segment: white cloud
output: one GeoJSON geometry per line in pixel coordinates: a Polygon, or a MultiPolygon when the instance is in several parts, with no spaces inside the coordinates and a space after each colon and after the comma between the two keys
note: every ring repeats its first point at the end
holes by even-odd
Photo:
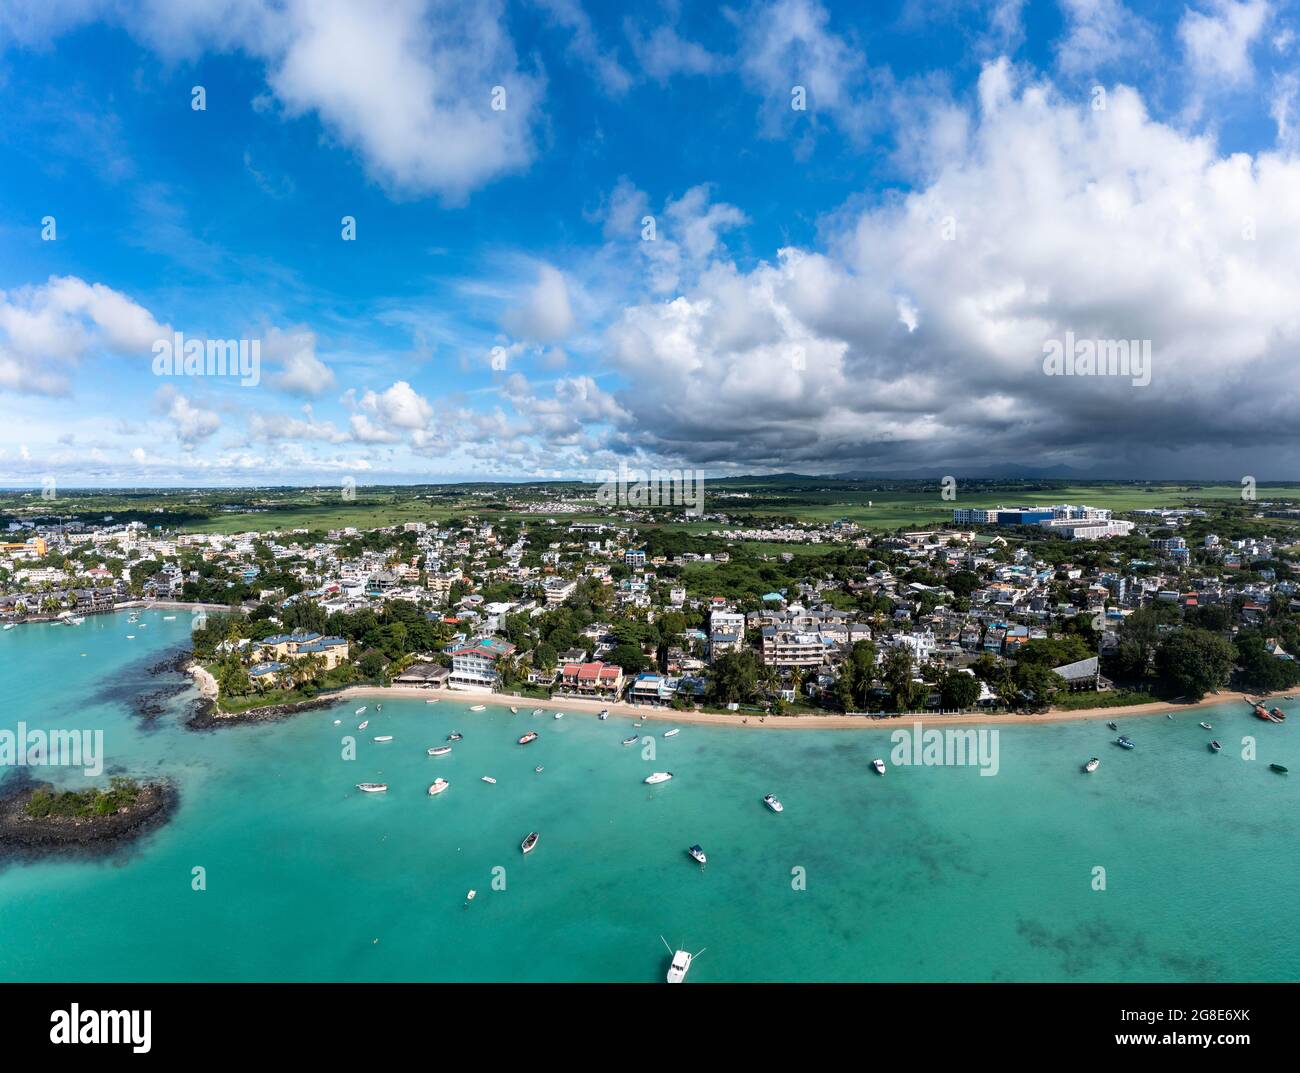
{"type": "Polygon", "coordinates": [[[221,423],[218,414],[195,405],[191,400],[167,384],[156,393],[156,404],[170,421],[177,438],[184,446],[192,447],[211,437],[219,428],[221,423]]]}
{"type": "Polygon", "coordinates": [[[333,371],[316,356],[316,335],[309,330],[300,327],[284,331],[274,328],[267,333],[262,346],[263,360],[279,363],[280,371],[271,377],[272,385],[291,394],[318,396],[333,386],[335,381],[333,371]]]}
{"type": "Polygon", "coordinates": [[[513,335],[535,342],[555,342],[567,336],[575,327],[567,283],[562,272],[550,265],[543,264],[538,267],[538,280],[528,291],[521,305],[509,311],[503,319],[503,324],[513,335]]]}
{"type": "Polygon", "coordinates": [[[1262,31],[1271,9],[1265,0],[1212,0],[1210,14],[1187,8],[1177,28],[1188,61],[1195,75],[1207,79],[1217,79],[1231,86],[1250,81],[1255,71],[1248,51],[1262,31]]]}
{"type": "Polygon", "coordinates": [[[1135,61],[1145,61],[1150,58],[1155,41],[1155,32],[1151,24],[1133,12],[1120,0],[1060,0],[1068,32],[1066,36],[1057,46],[1057,61],[1062,72],[1069,76],[1094,74],[1104,69],[1135,61]]]}

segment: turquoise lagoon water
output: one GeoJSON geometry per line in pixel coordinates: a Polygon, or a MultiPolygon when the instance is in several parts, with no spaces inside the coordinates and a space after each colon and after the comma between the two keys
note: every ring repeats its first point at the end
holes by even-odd
{"type": "MultiPolygon", "coordinates": [[[[0,980],[661,981],[667,964],[660,935],[704,953],[692,970],[692,981],[771,980],[1292,980],[1300,978],[1300,846],[1297,777],[1269,773],[1270,760],[1300,769],[1295,727],[1259,723],[1239,704],[1207,712],[1225,752],[1211,755],[1196,716],[1117,718],[1139,747],[1123,753],[1102,722],[1002,728],[999,775],[982,778],[973,767],[892,767],[884,779],[869,772],[870,758],[890,755],[887,731],[773,731],[686,726],[648,761],[639,746],[622,747],[630,720],[570,713],[561,721],[496,707],[472,714],[463,702],[369,701],[370,728],[357,734],[354,701],[273,724],[194,733],[181,725],[192,691],[149,724],[134,713],[133,698],[160,687],[145,669],[186,643],[190,616],[146,612],[135,627],[122,615],[89,618],[83,626],[26,625],[0,635],[1,725],[104,729],[109,764],[138,776],[175,778],[183,796],[172,822],[110,859],[0,864],[0,980]],[[466,735],[448,758],[431,760],[424,751],[457,728],[466,735]],[[538,850],[524,859],[518,843],[530,829],[542,833],[538,850]],[[657,768],[675,772],[672,782],[648,788],[641,779],[657,768]],[[356,782],[388,781],[387,795],[360,795],[356,782]],[[683,851],[698,841],[710,856],[702,870],[683,851]],[[357,760],[341,759],[343,734],[357,736],[357,760]],[[1259,739],[1259,759],[1241,759],[1244,735],[1259,739]],[[774,816],[759,800],[772,790],[786,809],[774,816]],[[425,792],[438,774],[452,787],[437,799],[425,792]],[[1095,776],[1078,773],[1091,754],[1104,760],[1095,776]],[[206,869],[207,890],[191,889],[194,867],[206,869]],[[526,749],[514,742],[529,727],[542,736],[526,749]],[[1106,890],[1092,890],[1096,866],[1106,869],[1106,890]]],[[[56,782],[84,786],[80,772],[56,771],[56,782]]]]}

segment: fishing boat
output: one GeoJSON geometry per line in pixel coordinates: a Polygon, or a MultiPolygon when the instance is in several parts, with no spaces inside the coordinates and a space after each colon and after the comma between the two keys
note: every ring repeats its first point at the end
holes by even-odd
{"type": "Polygon", "coordinates": [[[482,782],[494,785],[498,782],[494,777],[484,775],[486,776],[481,777],[482,782]]]}
{"type": "Polygon", "coordinates": [[[445,791],[449,786],[449,782],[442,778],[438,778],[429,786],[428,793],[431,796],[435,796],[445,791]]]}
{"type": "Polygon", "coordinates": [[[518,740],[518,744],[523,745],[529,744],[537,739],[539,735],[536,731],[531,731],[521,736],[518,740]]]}
{"type": "Polygon", "coordinates": [[[1100,765],[1100,759],[1096,757],[1093,757],[1083,765],[1083,771],[1086,773],[1091,773],[1096,771],[1100,765]]]}
{"type": "Polygon", "coordinates": [[[883,760],[879,758],[874,758],[871,763],[872,767],[878,775],[884,775],[886,772],[886,767],[883,760]]]}
{"type": "Polygon", "coordinates": [[[609,715],[609,709],[602,709],[598,714],[598,718],[603,721],[608,719],[609,715]]]}
{"type": "Polygon", "coordinates": [[[1118,731],[1117,723],[1113,721],[1107,722],[1107,727],[1113,731],[1118,731]]]}
{"type": "Polygon", "coordinates": [[[365,720],[360,724],[359,724],[357,729],[360,731],[365,730],[369,724],[369,720],[365,720]]]}
{"type": "Polygon", "coordinates": [[[688,852],[692,858],[702,865],[707,863],[707,858],[705,853],[700,845],[696,844],[689,847],[688,852]]]}
{"type": "Polygon", "coordinates": [[[357,784],[357,788],[363,792],[368,793],[375,793],[387,791],[388,785],[383,783],[366,782],[357,784]]]}
{"type": "Polygon", "coordinates": [[[1287,774],[1288,772],[1288,768],[1282,764],[1274,763],[1270,763],[1269,768],[1276,773],[1287,774]]]}
{"type": "Polygon", "coordinates": [[[469,711],[474,712],[484,711],[487,706],[479,704],[481,705],[474,705],[469,708],[469,711]]]}
{"type": "Polygon", "coordinates": [[[446,740],[450,742],[459,741],[463,739],[463,734],[458,731],[454,731],[447,735],[446,740]]]}
{"type": "Polygon", "coordinates": [[[680,984],[684,981],[694,959],[704,952],[703,949],[694,955],[685,950],[674,950],[661,935],[661,940],[669,951],[672,958],[666,977],[667,982],[673,984],[680,984]]]}
{"type": "Polygon", "coordinates": [[[363,715],[367,710],[367,706],[363,705],[354,711],[354,715],[359,716],[363,715]]]}
{"type": "Polygon", "coordinates": [[[764,804],[772,811],[778,813],[783,812],[783,805],[775,795],[769,793],[763,797],[764,804]]]}
{"type": "Polygon", "coordinates": [[[672,772],[654,772],[643,780],[647,785],[656,785],[667,781],[673,778],[672,772]]]}
{"type": "Polygon", "coordinates": [[[664,738],[669,738],[677,735],[681,732],[679,728],[675,728],[665,732],[663,735],[664,738]]]}
{"type": "Polygon", "coordinates": [[[1135,743],[1126,736],[1122,735],[1115,740],[1115,744],[1126,749],[1131,749],[1135,748],[1135,743]]]}
{"type": "Polygon", "coordinates": [[[531,715],[534,717],[544,714],[544,709],[540,708],[537,708],[532,711],[531,715]]]}
{"type": "Polygon", "coordinates": [[[1208,747],[1211,752],[1219,752],[1222,748],[1220,743],[1216,740],[1213,740],[1208,743],[1208,747]]]}
{"type": "Polygon", "coordinates": [[[635,744],[638,740],[638,736],[634,735],[623,740],[622,743],[625,746],[631,745],[635,744]]]}
{"type": "Polygon", "coordinates": [[[1202,729],[1209,730],[1213,729],[1212,725],[1207,722],[1202,721],[1198,724],[1202,729]]]}
{"type": "Polygon", "coordinates": [[[450,746],[441,746],[427,749],[427,755],[431,757],[438,757],[450,754],[452,750],[450,746]]]}
{"type": "Polygon", "coordinates": [[[393,735],[382,735],[374,737],[373,741],[377,743],[389,742],[393,740],[393,735]]]}
{"type": "Polygon", "coordinates": [[[530,832],[521,843],[521,849],[524,854],[528,854],[534,850],[539,840],[539,834],[536,832],[530,832]]]}

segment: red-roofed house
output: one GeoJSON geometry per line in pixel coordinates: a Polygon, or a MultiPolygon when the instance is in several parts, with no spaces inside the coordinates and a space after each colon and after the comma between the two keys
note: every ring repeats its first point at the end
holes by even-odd
{"type": "Polygon", "coordinates": [[[624,683],[624,675],[621,667],[599,661],[585,663],[568,663],[563,666],[560,677],[563,688],[580,693],[617,696],[622,690],[624,683]]]}

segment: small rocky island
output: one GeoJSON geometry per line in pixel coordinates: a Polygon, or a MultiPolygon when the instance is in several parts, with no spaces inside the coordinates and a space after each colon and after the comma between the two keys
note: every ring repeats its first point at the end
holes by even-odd
{"type": "Polygon", "coordinates": [[[131,842],[165,822],[180,799],[175,787],[166,781],[144,782],[116,775],[108,787],[62,792],[50,784],[31,780],[13,780],[0,793],[0,855],[43,855],[64,850],[110,852],[131,842]]]}

